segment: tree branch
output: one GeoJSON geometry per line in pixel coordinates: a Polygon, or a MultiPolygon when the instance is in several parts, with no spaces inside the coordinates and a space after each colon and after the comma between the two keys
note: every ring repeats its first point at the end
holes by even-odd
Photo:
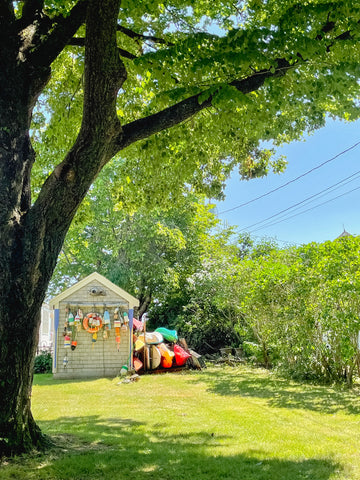
{"type": "Polygon", "coordinates": [[[55,266],[56,258],[62,246],[63,240],[78,207],[85,196],[90,186],[106,162],[111,158],[112,144],[121,127],[116,114],[116,103],[117,93],[126,77],[126,72],[117,51],[116,36],[116,29],[120,0],[89,0],[86,17],[85,65],[84,72],[84,98],[83,119],[80,131],[74,145],[65,158],[54,170],[45,182],[37,199],[25,217],[26,233],[29,239],[36,238],[42,244],[37,258],[32,258],[29,254],[29,263],[25,269],[30,272],[40,269],[43,276],[48,280],[55,266]]]}
{"type": "Polygon", "coordinates": [[[10,26],[11,25],[12,25],[15,20],[15,15],[13,7],[13,2],[9,0],[0,0],[0,24],[1,30],[0,37],[2,34],[3,30],[8,31],[10,26]]]}
{"type": "Polygon", "coordinates": [[[85,20],[86,11],[88,0],[79,0],[77,4],[72,9],[70,13],[67,17],[58,17],[57,22],[52,30],[45,38],[40,45],[35,48],[29,56],[30,61],[37,66],[47,67],[54,61],[76,32],[85,20]]]}
{"type": "Polygon", "coordinates": [[[165,40],[165,39],[160,38],[153,36],[148,35],[140,34],[118,24],[116,29],[130,38],[135,39],[140,39],[145,41],[149,41],[170,46],[174,46],[174,44],[165,40]]]}
{"type": "MultiPolygon", "coordinates": [[[[123,126],[122,131],[119,135],[114,155],[119,151],[135,142],[148,137],[165,129],[170,128],[186,120],[202,110],[211,106],[214,94],[210,95],[205,101],[200,101],[205,92],[201,92],[157,113],[135,121],[123,126]]],[[[264,83],[267,78],[283,76],[287,70],[294,67],[296,65],[290,66],[286,59],[277,59],[277,68],[273,72],[268,69],[260,71],[244,79],[231,81],[229,85],[234,87],[241,92],[245,94],[258,90],[264,83]]]]}
{"type": "Polygon", "coordinates": [[[24,23],[28,23],[28,24],[32,22],[35,16],[43,11],[44,4],[44,0],[24,0],[23,4],[22,13],[22,19],[24,23]]]}
{"type": "MultiPolygon", "coordinates": [[[[69,40],[68,45],[71,46],[77,46],[81,47],[85,46],[85,38],[79,37],[73,37],[73,38],[69,40]]],[[[137,58],[137,56],[128,51],[118,47],[118,52],[121,57],[126,58],[133,60],[137,58]]]]}

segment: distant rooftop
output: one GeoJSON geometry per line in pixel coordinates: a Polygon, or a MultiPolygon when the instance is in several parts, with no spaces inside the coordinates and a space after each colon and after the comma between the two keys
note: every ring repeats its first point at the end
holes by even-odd
{"type": "Polygon", "coordinates": [[[348,232],[344,229],[342,233],[337,237],[336,237],[337,239],[345,237],[347,237],[352,236],[350,237],[354,236],[348,232]]]}

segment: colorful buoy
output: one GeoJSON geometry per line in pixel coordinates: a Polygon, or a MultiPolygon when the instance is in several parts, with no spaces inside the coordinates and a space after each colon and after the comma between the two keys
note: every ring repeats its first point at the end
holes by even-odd
{"type": "Polygon", "coordinates": [[[69,326],[73,326],[75,321],[74,316],[71,312],[70,312],[68,316],[68,322],[69,326]]]}
{"type": "Polygon", "coordinates": [[[111,328],[110,314],[109,313],[106,309],[103,316],[104,323],[106,330],[110,330],[111,328]]]}

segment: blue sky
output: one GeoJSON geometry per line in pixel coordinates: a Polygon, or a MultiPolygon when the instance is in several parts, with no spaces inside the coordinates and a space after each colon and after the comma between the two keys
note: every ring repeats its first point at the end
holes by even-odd
{"type": "MultiPolygon", "coordinates": [[[[305,137],[303,141],[289,144],[277,149],[278,153],[286,155],[288,163],[285,173],[278,175],[270,173],[266,178],[240,182],[238,175],[234,174],[228,181],[225,193],[226,201],[216,202],[216,211],[220,219],[229,225],[237,225],[239,231],[247,230],[255,237],[272,237],[277,239],[281,245],[285,242],[299,244],[332,240],[342,233],[344,227],[351,234],[360,234],[360,144],[332,161],[327,161],[360,141],[360,121],[349,123],[329,120],[326,127],[317,131],[313,135],[305,137]],[[329,189],[321,198],[315,196],[310,202],[293,211],[285,212],[287,216],[297,215],[293,217],[265,228],[260,224],[247,228],[322,191],[343,180],[337,189],[329,189]],[[244,203],[279,187],[323,163],[328,162],[323,166],[271,194],[240,208],[234,208],[244,203]],[[317,204],[328,202],[321,206],[314,208],[317,204]],[[340,197],[329,202],[329,200],[340,195],[340,197]],[[347,180],[343,179],[355,175],[347,180]],[[310,209],[304,213],[298,213],[310,209]]],[[[266,223],[273,223],[281,219],[274,217],[266,223]]]]}

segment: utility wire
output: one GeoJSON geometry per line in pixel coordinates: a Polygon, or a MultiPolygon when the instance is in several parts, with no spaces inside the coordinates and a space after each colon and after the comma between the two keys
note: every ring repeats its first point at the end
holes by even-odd
{"type": "Polygon", "coordinates": [[[337,199],[355,191],[360,189],[360,186],[351,190],[339,195],[319,204],[312,207],[296,214],[292,215],[280,220],[258,227],[249,232],[250,233],[272,226],[300,215],[331,202],[337,199]]]}
{"type": "Polygon", "coordinates": [[[312,195],[299,202],[296,203],[262,220],[252,224],[242,229],[246,231],[250,229],[255,226],[262,224],[273,218],[280,216],[286,212],[290,210],[295,210],[299,209],[302,204],[308,204],[312,202],[316,199],[324,196],[337,189],[341,188],[349,183],[350,183],[358,178],[360,174],[360,171],[355,172],[355,173],[324,189],[319,192],[312,195]]]}
{"type": "Polygon", "coordinates": [[[219,212],[218,215],[221,215],[235,210],[243,207],[250,204],[271,194],[289,185],[306,176],[316,170],[333,161],[342,155],[348,152],[357,147],[360,143],[360,140],[358,142],[329,159],[325,161],[319,165],[304,173],[280,186],[261,195],[239,205],[223,211],[219,212]]]}

